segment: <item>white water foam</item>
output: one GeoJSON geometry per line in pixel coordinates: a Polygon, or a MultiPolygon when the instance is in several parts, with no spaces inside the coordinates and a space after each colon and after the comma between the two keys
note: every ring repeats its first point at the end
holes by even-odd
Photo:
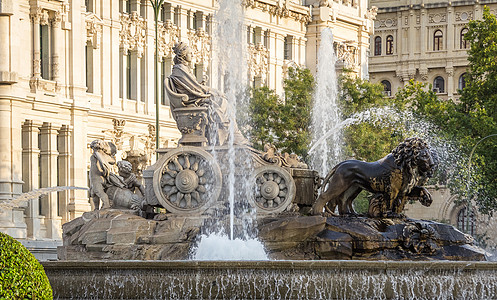
{"type": "Polygon", "coordinates": [[[230,239],[230,237],[225,234],[214,233],[208,236],[202,235],[199,244],[193,251],[193,259],[196,260],[269,260],[261,242],[256,239],[251,239],[243,240],[238,238],[234,239],[230,239]]]}

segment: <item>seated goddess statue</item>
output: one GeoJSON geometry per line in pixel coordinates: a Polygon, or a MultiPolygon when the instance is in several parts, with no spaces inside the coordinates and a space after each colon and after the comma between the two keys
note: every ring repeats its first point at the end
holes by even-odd
{"type": "MultiPolygon", "coordinates": [[[[183,96],[181,103],[183,107],[204,107],[208,108],[206,137],[210,145],[224,145],[228,142],[229,134],[230,120],[227,114],[228,109],[232,109],[223,94],[216,90],[199,83],[196,79],[190,67],[192,60],[192,51],[186,43],[180,42],[173,47],[175,55],[172,73],[167,79],[166,85],[172,92],[183,96]]],[[[233,119],[234,133],[234,138],[233,143],[236,145],[248,145],[248,141],[243,136],[239,130],[235,121],[233,119]]],[[[171,100],[171,106],[174,114],[175,105],[171,100]]]]}

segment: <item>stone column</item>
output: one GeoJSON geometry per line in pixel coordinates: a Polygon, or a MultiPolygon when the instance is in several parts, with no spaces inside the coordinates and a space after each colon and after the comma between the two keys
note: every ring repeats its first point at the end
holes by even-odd
{"type": "Polygon", "coordinates": [[[62,41],[60,37],[61,33],[61,20],[62,20],[60,12],[56,11],[53,18],[51,19],[52,27],[52,80],[58,82],[59,82],[60,78],[59,72],[60,68],[59,58],[60,56],[60,45],[59,45],[62,41]]]}
{"type": "MultiPolygon", "coordinates": [[[[39,127],[43,124],[31,120],[27,120],[23,123],[22,130],[22,176],[24,183],[23,188],[23,192],[28,192],[39,188],[39,158],[40,152],[38,143],[39,131],[40,133],[39,127]]],[[[40,236],[39,198],[34,198],[29,201],[28,206],[25,210],[27,229],[27,238],[36,238],[40,236]]]]}
{"type": "MultiPolygon", "coordinates": [[[[44,122],[40,131],[40,151],[41,183],[41,187],[53,187],[57,186],[57,171],[58,167],[57,160],[59,153],[57,150],[57,137],[59,128],[50,123],[44,122]]],[[[61,239],[61,217],[58,216],[58,208],[57,193],[54,192],[41,197],[41,212],[44,217],[47,238],[54,239],[61,239]]]]}
{"type": "Polygon", "coordinates": [[[41,78],[41,59],[40,54],[41,56],[40,47],[41,49],[40,42],[40,26],[41,10],[42,9],[38,8],[34,11],[30,15],[33,25],[33,76],[36,80],[41,78]]]}
{"type": "Polygon", "coordinates": [[[428,22],[427,10],[423,8],[422,10],[421,8],[420,25],[420,56],[421,58],[425,57],[425,54],[427,50],[432,50],[427,48],[430,44],[429,42],[427,45],[427,35],[428,31],[427,30],[426,31],[428,22]]]}
{"type": "MultiPolygon", "coordinates": [[[[58,158],[58,186],[71,186],[72,184],[70,177],[70,159],[71,155],[70,150],[70,145],[71,129],[68,125],[63,125],[59,131],[57,142],[57,148],[59,153],[58,158]]],[[[69,211],[70,199],[69,200],[70,191],[63,191],[58,193],[58,204],[60,215],[62,219],[62,223],[66,223],[66,222],[71,220],[71,212],[69,211]]]]}

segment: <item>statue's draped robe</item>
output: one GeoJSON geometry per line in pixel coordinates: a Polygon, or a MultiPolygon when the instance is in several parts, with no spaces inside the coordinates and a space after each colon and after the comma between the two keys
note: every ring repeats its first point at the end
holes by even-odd
{"type": "MultiPolygon", "coordinates": [[[[178,63],[173,66],[172,74],[168,78],[170,86],[173,92],[186,95],[188,96],[188,100],[182,102],[186,107],[191,106],[207,106],[209,109],[209,133],[207,137],[209,140],[214,139],[210,144],[217,144],[221,145],[225,144],[229,136],[229,129],[230,121],[227,115],[228,103],[223,95],[217,91],[199,83],[194,76],[189,67],[182,63],[178,63]]],[[[235,131],[234,138],[234,144],[248,144],[247,140],[242,136],[235,122],[234,127],[235,131]]]]}

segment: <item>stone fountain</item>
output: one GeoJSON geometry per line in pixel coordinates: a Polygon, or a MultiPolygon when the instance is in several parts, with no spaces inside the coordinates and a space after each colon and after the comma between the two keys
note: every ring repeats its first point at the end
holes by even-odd
{"type": "Polygon", "coordinates": [[[449,225],[425,220],[412,220],[401,215],[406,201],[419,201],[426,206],[431,205],[431,196],[423,186],[433,174],[438,164],[437,154],[423,140],[415,138],[404,141],[386,157],[374,163],[347,161],[340,163],[322,180],[294,155],[282,154],[269,144],[263,153],[248,146],[248,142],[226,116],[228,105],[222,94],[197,82],[187,65],[191,60],[191,52],[187,45],[180,43],[175,46],[175,65],[166,85],[173,115],[182,134],[178,148],[158,149],[159,160],[143,172],[144,186],[132,175],[130,163],[118,162],[119,174],[111,172],[111,165],[115,163],[115,145],[98,140],[91,144],[92,151],[90,176],[91,189],[96,209],[62,226],[64,244],[58,251],[60,260],[185,260],[191,257],[191,252],[200,235],[207,232],[212,222],[223,228],[228,226],[228,197],[230,164],[229,151],[234,152],[235,190],[245,190],[249,197],[247,207],[242,210],[233,210],[231,217],[235,232],[241,232],[240,216],[248,211],[254,211],[256,228],[270,258],[300,260],[339,259],[364,259],[485,260],[485,252],[473,245],[472,238],[449,225]],[[373,193],[368,214],[361,217],[354,212],[352,202],[362,189],[373,193]],[[165,209],[166,213],[156,213],[158,208],[165,209]],[[318,189],[321,185],[322,191],[318,198],[318,189]],[[228,133],[232,125],[234,134],[228,133]],[[336,206],[340,215],[335,215],[336,206]]]}
{"type": "Polygon", "coordinates": [[[152,298],[161,299],[276,298],[351,298],[355,299],[414,298],[422,299],[443,298],[495,298],[497,294],[497,267],[494,263],[471,262],[485,260],[485,252],[474,245],[472,238],[449,225],[430,221],[409,219],[401,214],[406,201],[419,201],[429,207],[432,198],[423,186],[436,169],[436,155],[428,146],[418,147],[423,141],[407,141],[382,160],[372,163],[346,161],[334,168],[324,179],[291,154],[281,153],[270,144],[263,152],[252,149],[228,116],[229,105],[222,94],[198,82],[188,67],[192,55],[186,45],[178,44],[175,48],[175,64],[172,74],[165,83],[172,113],[182,135],[178,148],[157,149],[160,158],[143,172],[143,185],[129,170],[127,163],[118,163],[119,173],[111,172],[115,161],[112,143],[100,141],[93,143],[91,191],[97,209],[63,225],[63,246],[58,249],[59,261],[43,263],[57,298],[90,298],[121,299],[152,298]],[[242,236],[244,225],[241,219],[248,215],[253,216],[257,237],[264,245],[270,261],[206,261],[192,260],[194,249],[201,235],[210,233],[213,224],[225,230],[230,226],[235,229],[230,238],[242,236]],[[353,211],[352,202],[360,189],[370,190],[374,195],[367,215],[358,215],[353,211]],[[233,207],[230,190],[238,191],[238,195],[249,195],[241,207],[233,207]],[[352,180],[342,185],[341,177],[352,180]],[[398,152],[410,154],[399,159],[398,152]],[[359,189],[355,182],[362,178],[359,189]],[[466,262],[445,262],[462,260],[466,262]]]}

